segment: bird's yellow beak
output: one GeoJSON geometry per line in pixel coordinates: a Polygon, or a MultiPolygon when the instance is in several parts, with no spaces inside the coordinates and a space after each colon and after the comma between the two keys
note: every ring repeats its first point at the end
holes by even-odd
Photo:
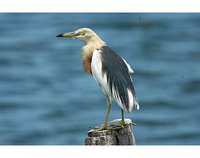
{"type": "Polygon", "coordinates": [[[69,32],[71,33],[66,33],[57,35],[56,37],[72,37],[70,38],[77,36],[79,34],[75,32],[69,32]]]}

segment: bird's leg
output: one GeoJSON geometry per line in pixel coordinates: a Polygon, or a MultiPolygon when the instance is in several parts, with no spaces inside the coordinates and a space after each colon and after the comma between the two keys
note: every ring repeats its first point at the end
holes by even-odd
{"type": "Polygon", "coordinates": [[[107,93],[105,96],[106,98],[107,107],[107,111],[106,116],[104,122],[103,129],[107,129],[107,122],[110,110],[111,106],[111,104],[109,100],[107,93]]]}
{"type": "MultiPolygon", "coordinates": [[[[109,114],[111,108],[111,104],[109,100],[108,95],[104,93],[106,98],[107,106],[107,111],[103,126],[101,127],[91,127],[94,131],[98,131],[103,130],[114,129],[112,127],[108,128],[107,126],[107,122],[109,114]]],[[[89,131],[89,132],[93,132],[91,131],[93,130],[89,131]]]]}
{"type": "Polygon", "coordinates": [[[112,126],[119,126],[123,128],[124,128],[125,125],[129,125],[130,124],[135,125],[137,124],[130,122],[132,123],[125,123],[124,115],[124,111],[125,110],[121,109],[122,115],[122,119],[121,124],[112,124],[112,126]]]}
{"type": "Polygon", "coordinates": [[[127,124],[125,124],[124,115],[124,111],[121,107],[122,117],[122,119],[121,124],[112,124],[112,126],[119,126],[123,128],[125,127],[123,126],[127,124]]]}
{"type": "Polygon", "coordinates": [[[125,110],[121,109],[122,115],[122,120],[121,125],[123,129],[124,124],[125,126],[124,115],[124,111],[125,110]]]}
{"type": "Polygon", "coordinates": [[[109,114],[110,112],[111,104],[109,100],[108,95],[104,93],[106,98],[107,108],[106,116],[104,122],[103,126],[101,127],[95,127],[91,129],[95,129],[93,130],[97,131],[109,129],[114,129],[112,127],[110,128],[107,127],[107,123],[109,114]]]}
{"type": "Polygon", "coordinates": [[[107,108],[106,116],[104,122],[104,123],[102,127],[95,127],[91,129],[94,129],[96,131],[102,130],[113,129],[112,127],[110,128],[107,127],[107,123],[109,114],[111,108],[111,104],[109,100],[108,96],[104,90],[101,86],[100,84],[100,86],[106,98],[107,108]]]}

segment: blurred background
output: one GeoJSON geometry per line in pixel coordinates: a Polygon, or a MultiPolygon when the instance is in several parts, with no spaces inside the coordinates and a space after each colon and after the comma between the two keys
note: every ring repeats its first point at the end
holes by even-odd
{"type": "MultiPolygon", "coordinates": [[[[125,113],[125,117],[132,119],[137,124],[133,129],[137,145],[200,145],[200,93],[200,14],[144,14],[110,13],[106,14],[56,13],[47,14],[31,13],[0,13],[0,145],[83,145],[89,128],[103,123],[107,109],[105,98],[98,85],[92,77],[85,74],[83,70],[80,51],[84,42],[65,38],[56,38],[56,35],[67,32],[73,31],[79,28],[86,27],[93,29],[107,44],[129,63],[135,72],[132,76],[136,92],[140,105],[140,110],[129,113],[125,113]]],[[[121,111],[119,106],[113,101],[109,117],[109,121],[119,118],[121,118],[121,111]]]]}

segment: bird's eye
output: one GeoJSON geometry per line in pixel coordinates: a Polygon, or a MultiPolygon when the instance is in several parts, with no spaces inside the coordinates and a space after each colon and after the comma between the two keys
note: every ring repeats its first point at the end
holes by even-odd
{"type": "Polygon", "coordinates": [[[84,31],[80,31],[79,34],[79,35],[83,35],[87,32],[83,30],[84,31]]]}

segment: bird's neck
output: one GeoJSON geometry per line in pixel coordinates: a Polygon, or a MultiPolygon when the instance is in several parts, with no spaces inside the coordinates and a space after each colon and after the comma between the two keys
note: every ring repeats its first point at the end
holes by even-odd
{"type": "Polygon", "coordinates": [[[103,42],[99,37],[94,40],[90,40],[87,42],[84,43],[86,44],[82,47],[81,51],[82,61],[84,71],[89,74],[90,72],[91,74],[91,62],[93,54],[94,51],[97,50],[106,45],[105,42],[103,42]]]}

